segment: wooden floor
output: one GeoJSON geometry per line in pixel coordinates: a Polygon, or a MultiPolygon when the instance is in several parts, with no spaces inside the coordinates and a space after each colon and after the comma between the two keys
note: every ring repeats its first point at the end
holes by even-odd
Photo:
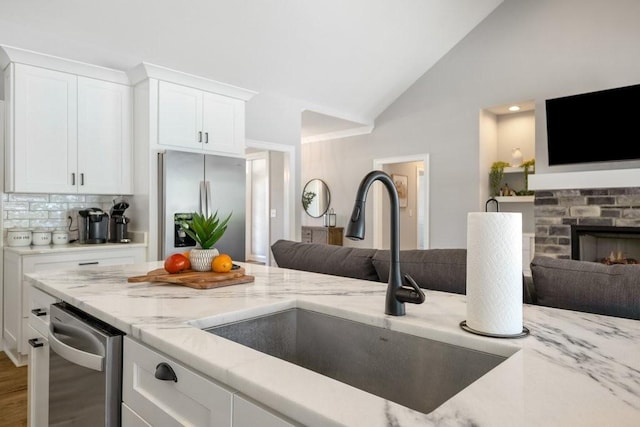
{"type": "Polygon", "coordinates": [[[0,427],[14,427],[27,426],[27,366],[17,368],[7,356],[4,352],[0,352],[0,427]]]}

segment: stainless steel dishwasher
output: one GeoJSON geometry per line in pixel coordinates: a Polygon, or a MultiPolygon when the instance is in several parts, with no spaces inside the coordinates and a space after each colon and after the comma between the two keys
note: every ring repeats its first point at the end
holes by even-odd
{"type": "Polygon", "coordinates": [[[50,326],[48,339],[50,348],[49,369],[49,426],[120,426],[121,421],[122,369],[122,332],[103,322],[66,303],[62,302],[51,305],[50,316],[50,326]]]}

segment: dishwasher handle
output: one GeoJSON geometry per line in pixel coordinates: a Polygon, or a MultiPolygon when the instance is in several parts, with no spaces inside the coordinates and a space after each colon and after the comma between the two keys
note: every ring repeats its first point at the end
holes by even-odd
{"type": "Polygon", "coordinates": [[[48,338],[50,349],[66,360],[89,369],[101,372],[104,371],[105,356],[80,350],[65,343],[56,337],[56,333],[58,333],[78,338],[90,343],[97,349],[102,349],[104,353],[104,347],[96,337],[84,329],[56,322],[50,322],[48,338]]]}

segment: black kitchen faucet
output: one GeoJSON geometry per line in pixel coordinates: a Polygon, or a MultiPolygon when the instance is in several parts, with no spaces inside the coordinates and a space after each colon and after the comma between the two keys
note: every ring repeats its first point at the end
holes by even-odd
{"type": "Polygon", "coordinates": [[[390,251],[390,267],[385,307],[385,313],[394,316],[405,316],[405,302],[409,303],[420,304],[425,301],[425,295],[410,275],[404,275],[404,280],[410,287],[404,286],[400,270],[399,251],[399,203],[397,190],[391,177],[383,171],[375,170],[368,173],[361,182],[358,189],[354,206],[346,232],[346,237],[355,240],[363,240],[365,235],[365,213],[366,195],[371,184],[377,180],[381,181],[387,189],[390,199],[391,214],[390,231],[391,244],[390,251]]]}

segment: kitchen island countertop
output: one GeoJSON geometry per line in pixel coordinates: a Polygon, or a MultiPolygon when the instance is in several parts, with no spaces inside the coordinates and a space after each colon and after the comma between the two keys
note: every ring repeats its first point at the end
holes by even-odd
{"type": "MultiPolygon", "coordinates": [[[[504,340],[478,336],[462,331],[459,326],[466,314],[466,296],[426,290],[427,301],[421,305],[407,304],[405,317],[384,316],[386,284],[251,264],[239,263],[256,279],[253,283],[203,290],[174,285],[126,282],[128,277],[141,275],[162,265],[161,261],[134,265],[97,267],[74,270],[34,273],[27,276],[32,285],[109,323],[133,337],[290,418],[306,425],[356,425],[377,426],[448,425],[509,426],[640,426],[640,321],[528,305],[524,305],[524,324],[532,333],[525,338],[504,340]],[[515,354],[429,414],[421,413],[203,331],[205,327],[292,307],[307,308],[438,340],[491,352],[515,354]]],[[[395,366],[399,375],[412,375],[395,366]]]]}

